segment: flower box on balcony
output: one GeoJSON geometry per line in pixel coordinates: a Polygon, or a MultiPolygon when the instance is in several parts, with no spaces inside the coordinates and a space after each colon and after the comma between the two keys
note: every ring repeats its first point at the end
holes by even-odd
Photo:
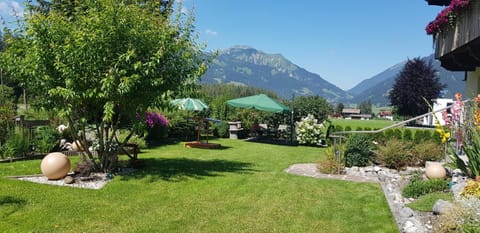
{"type": "Polygon", "coordinates": [[[480,66],[480,0],[470,0],[467,6],[455,15],[453,21],[448,22],[447,24],[441,25],[441,29],[440,29],[434,33],[435,57],[441,61],[443,67],[449,70],[456,71],[473,71],[475,68],[480,66]]]}

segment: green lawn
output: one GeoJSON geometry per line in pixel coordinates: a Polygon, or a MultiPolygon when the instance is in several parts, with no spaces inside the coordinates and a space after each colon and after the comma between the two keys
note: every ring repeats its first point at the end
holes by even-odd
{"type": "Polygon", "coordinates": [[[447,201],[451,201],[455,200],[451,192],[433,192],[435,193],[430,193],[419,197],[418,199],[413,202],[408,204],[407,206],[415,210],[420,211],[427,212],[431,212],[435,203],[440,199],[447,201]]]}
{"type": "Polygon", "coordinates": [[[47,185],[9,179],[4,176],[33,174],[40,173],[40,160],[0,164],[0,228],[2,232],[271,232],[399,232],[379,184],[324,180],[287,174],[283,171],[288,165],[296,163],[315,162],[323,157],[323,149],[312,147],[289,147],[246,142],[228,139],[219,141],[225,148],[217,150],[188,149],[180,143],[143,151],[139,156],[145,164],[145,168],[129,175],[118,176],[101,190],[91,190],[47,185]]]}

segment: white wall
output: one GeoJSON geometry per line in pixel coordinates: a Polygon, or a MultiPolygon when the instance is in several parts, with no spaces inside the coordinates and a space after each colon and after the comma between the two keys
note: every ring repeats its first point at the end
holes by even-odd
{"type": "MultiPolygon", "coordinates": [[[[453,99],[452,99],[438,98],[440,99],[435,99],[432,108],[433,106],[433,111],[435,111],[446,107],[454,102],[453,99]]],[[[429,115],[431,116],[424,117],[421,123],[422,125],[431,126],[435,126],[435,119],[433,115],[429,115]]],[[[436,112],[435,115],[439,122],[441,126],[445,125],[445,122],[442,116],[442,112],[436,112]]]]}

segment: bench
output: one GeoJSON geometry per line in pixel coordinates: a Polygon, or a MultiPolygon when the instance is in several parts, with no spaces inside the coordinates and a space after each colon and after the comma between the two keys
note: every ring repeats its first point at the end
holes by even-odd
{"type": "Polygon", "coordinates": [[[138,144],[134,143],[126,143],[121,149],[121,151],[125,153],[131,160],[137,160],[138,158],[139,149],[138,144]]]}

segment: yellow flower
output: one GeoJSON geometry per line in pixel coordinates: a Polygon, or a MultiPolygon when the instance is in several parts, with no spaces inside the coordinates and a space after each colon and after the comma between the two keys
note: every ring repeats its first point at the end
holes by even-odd
{"type": "Polygon", "coordinates": [[[451,135],[450,136],[450,132],[446,132],[445,134],[444,132],[444,138],[445,136],[448,140],[449,139],[451,135]]]}

